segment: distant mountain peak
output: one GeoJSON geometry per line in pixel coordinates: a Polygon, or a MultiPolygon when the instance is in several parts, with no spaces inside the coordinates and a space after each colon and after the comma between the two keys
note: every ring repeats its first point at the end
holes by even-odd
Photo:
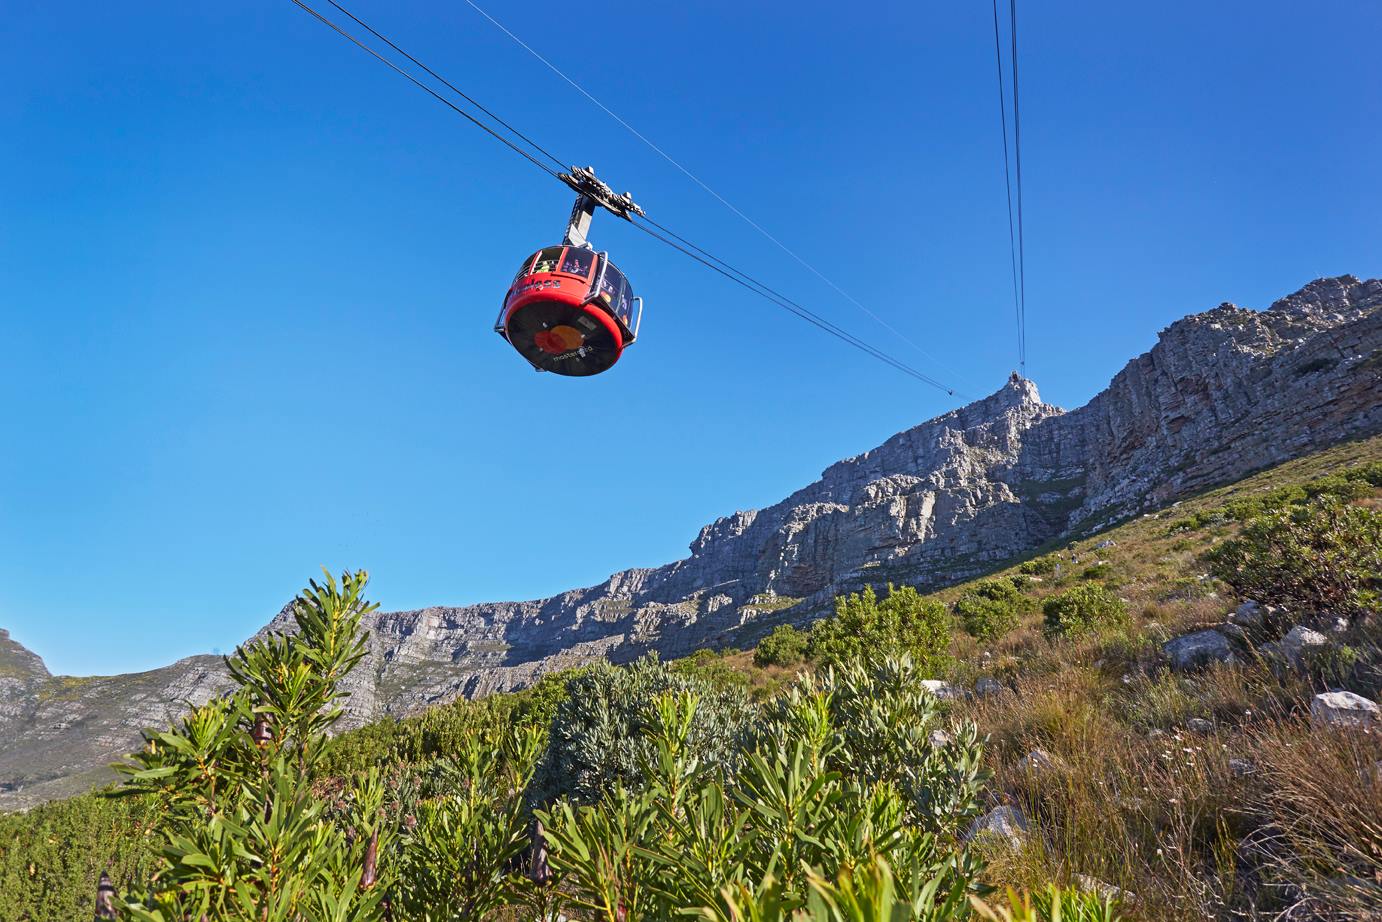
{"type": "Polygon", "coordinates": [[[16,679],[26,681],[49,678],[50,674],[41,657],[13,639],[8,630],[0,628],[0,679],[16,679]]]}

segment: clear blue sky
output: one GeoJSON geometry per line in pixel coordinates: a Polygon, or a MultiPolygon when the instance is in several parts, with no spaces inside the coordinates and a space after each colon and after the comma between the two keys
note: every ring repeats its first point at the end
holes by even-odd
{"type": "MultiPolygon", "coordinates": [[[[534,374],[489,329],[519,258],[559,237],[571,195],[284,0],[251,3],[13,4],[0,43],[0,426],[0,623],[62,673],[129,671],[236,643],[265,622],[319,566],[369,568],[386,609],[535,597],[681,557],[703,522],[779,499],[834,462],[955,405],[951,399],[868,360],[606,216],[593,227],[648,301],[643,338],[608,375],[579,381],[534,374]]],[[[1375,3],[1253,2],[1140,4],[1057,2],[1024,5],[1022,63],[1030,373],[1049,402],[1079,406],[1176,317],[1230,300],[1258,308],[1323,274],[1382,275],[1382,81],[1374,52],[1382,11],[1375,3]]],[[[945,363],[943,368],[892,342],[899,355],[976,396],[997,388],[1016,364],[990,13],[987,3],[491,3],[494,13],[707,182],[945,363]]],[[[354,11],[554,150],[633,191],[651,214],[875,341],[890,335],[791,261],[462,4],[354,0],[354,11]]]]}

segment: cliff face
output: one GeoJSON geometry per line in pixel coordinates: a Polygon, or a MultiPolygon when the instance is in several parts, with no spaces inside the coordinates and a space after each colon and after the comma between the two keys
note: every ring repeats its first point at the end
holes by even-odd
{"type": "MultiPolygon", "coordinates": [[[[1089,404],[1070,412],[1042,403],[1034,383],[1015,376],[993,395],[894,436],[874,450],[830,466],[819,480],[773,506],[723,517],[700,531],[686,559],[658,568],[622,571],[598,585],[542,600],[371,614],[370,656],[351,678],[350,721],[408,713],[432,703],[527,685],[543,673],[603,656],[622,662],[652,650],[672,658],[706,645],[748,642],[779,619],[805,620],[825,610],[836,592],[893,581],[933,586],[970,577],[1055,538],[1087,531],[1336,442],[1382,431],[1382,280],[1322,279],[1260,313],[1226,304],[1169,326],[1151,351],[1133,360],[1089,404]]],[[[138,744],[138,727],[167,722],[185,699],[204,700],[228,685],[220,661],[203,656],[137,676],[73,680],[33,674],[9,691],[0,643],[0,739],[15,740],[0,751],[0,807],[14,807],[92,783],[91,771],[138,744]]],[[[292,620],[281,612],[266,629],[286,628],[292,620]]]]}

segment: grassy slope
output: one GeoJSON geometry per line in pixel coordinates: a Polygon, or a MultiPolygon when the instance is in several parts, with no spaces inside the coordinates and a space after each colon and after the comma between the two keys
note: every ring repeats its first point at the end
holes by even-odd
{"type": "MultiPolygon", "coordinates": [[[[1341,857],[1382,872],[1382,783],[1370,780],[1382,750],[1380,737],[1311,729],[1303,711],[1313,689],[1305,677],[1279,677],[1254,662],[1183,678],[1157,669],[1159,640],[1221,621],[1238,601],[1203,576],[1202,553],[1237,527],[1231,524],[1173,533],[1173,521],[1253,493],[1310,481],[1356,463],[1382,460],[1382,437],[1339,446],[1283,465],[1053,551],[1063,556],[1063,576],[1027,584],[1030,608],[1020,628],[986,648],[956,630],[954,680],[970,685],[982,674],[999,678],[1009,691],[956,707],[988,732],[993,801],[1022,805],[1039,831],[1022,852],[993,854],[992,882],[1021,886],[1092,875],[1138,895],[1129,917],[1152,921],[1227,916],[1256,902],[1302,899],[1283,884],[1333,887],[1341,857]],[[1129,630],[1078,641],[1049,642],[1041,633],[1040,599],[1079,582],[1083,570],[1098,559],[1108,563],[1102,580],[1117,587],[1133,615],[1129,630]],[[1044,773],[1024,773],[1015,767],[1022,756],[1037,747],[1049,753],[1055,767],[1044,773]],[[1215,721],[1212,735],[1191,735],[1185,726],[1195,716],[1215,721]],[[1241,757],[1252,765],[1241,778],[1228,763],[1241,757]],[[1270,880],[1253,868],[1276,861],[1270,880]],[[1093,546],[1107,539],[1116,545],[1096,552],[1093,546]]],[[[0,816],[0,918],[65,919],[89,911],[93,869],[109,865],[122,880],[142,874],[153,841],[137,806],[105,807],[98,796],[88,795],[18,816],[0,816]]],[[[469,709],[502,704],[519,721],[525,711],[548,714],[561,679],[551,676],[537,689],[480,705],[461,701],[400,722],[384,721],[341,737],[340,768],[430,757],[469,709]]],[[[765,696],[790,681],[797,669],[754,666],[751,652],[700,652],[680,667],[744,685],[765,696]]],[[[935,593],[953,602],[971,583],[935,593]]]]}

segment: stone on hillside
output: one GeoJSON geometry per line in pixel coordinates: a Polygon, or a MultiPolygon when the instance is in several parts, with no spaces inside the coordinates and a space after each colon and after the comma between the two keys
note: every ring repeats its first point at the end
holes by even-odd
{"type": "Polygon", "coordinates": [[[1215,662],[1232,662],[1232,650],[1227,638],[1217,630],[1207,629],[1173,639],[1163,644],[1163,650],[1169,659],[1172,669],[1178,671],[1188,671],[1204,667],[1215,662]]]}
{"type": "Polygon", "coordinates": [[[1220,625],[1217,629],[1231,640],[1245,643],[1247,640],[1247,631],[1241,626],[1232,622],[1228,622],[1220,625]]]}
{"type": "Polygon", "coordinates": [[[1016,764],[1015,768],[1021,772],[1040,772],[1055,768],[1055,763],[1051,756],[1043,750],[1035,749],[1020,759],[1016,764]]]}
{"type": "Polygon", "coordinates": [[[1130,905],[1135,902],[1135,894],[1089,875],[1077,874],[1073,876],[1073,881],[1079,889],[1085,892],[1097,894],[1105,899],[1130,905]]]}
{"type": "Polygon", "coordinates": [[[1260,604],[1252,600],[1246,600],[1229,617],[1235,623],[1246,628],[1254,628],[1261,627],[1264,622],[1264,614],[1260,604]]]}
{"type": "Polygon", "coordinates": [[[951,744],[953,740],[949,733],[939,728],[932,730],[928,736],[928,741],[933,748],[941,748],[951,744]]]}
{"type": "Polygon", "coordinates": [[[1382,723],[1378,705],[1371,700],[1349,691],[1335,691],[1316,694],[1312,700],[1310,707],[1311,718],[1318,724],[1333,726],[1369,729],[1382,723]]]}
{"type": "Polygon", "coordinates": [[[942,680],[930,679],[921,681],[921,685],[934,696],[942,700],[958,700],[964,697],[964,690],[942,680]]]}
{"type": "Polygon", "coordinates": [[[1237,778],[1244,777],[1253,773],[1255,769],[1254,764],[1249,760],[1241,758],[1233,758],[1228,761],[1228,766],[1232,775],[1237,778]]]}
{"type": "Polygon", "coordinates": [[[1281,651],[1291,665],[1297,669],[1303,668],[1309,655],[1319,652],[1329,645],[1328,638],[1323,634],[1302,625],[1296,625],[1281,639],[1281,651]]]}
{"type": "Polygon", "coordinates": [[[998,807],[973,821],[963,837],[966,842],[971,842],[982,837],[1001,839],[1014,849],[1022,847],[1029,830],[1027,819],[1019,808],[1007,805],[998,807]]]}
{"type": "Polygon", "coordinates": [[[1212,721],[1202,718],[1192,718],[1187,721],[1186,727],[1192,732],[1201,735],[1208,735],[1214,732],[1215,726],[1212,721]]]}
{"type": "Polygon", "coordinates": [[[993,678],[985,676],[977,680],[975,687],[975,694],[981,697],[988,697],[998,695],[1004,692],[1006,688],[1002,683],[993,678]]]}
{"type": "Polygon", "coordinates": [[[1111,539],[1106,539],[1094,545],[1096,550],[1100,550],[1115,547],[1117,546],[1115,541],[1111,539]]]}

